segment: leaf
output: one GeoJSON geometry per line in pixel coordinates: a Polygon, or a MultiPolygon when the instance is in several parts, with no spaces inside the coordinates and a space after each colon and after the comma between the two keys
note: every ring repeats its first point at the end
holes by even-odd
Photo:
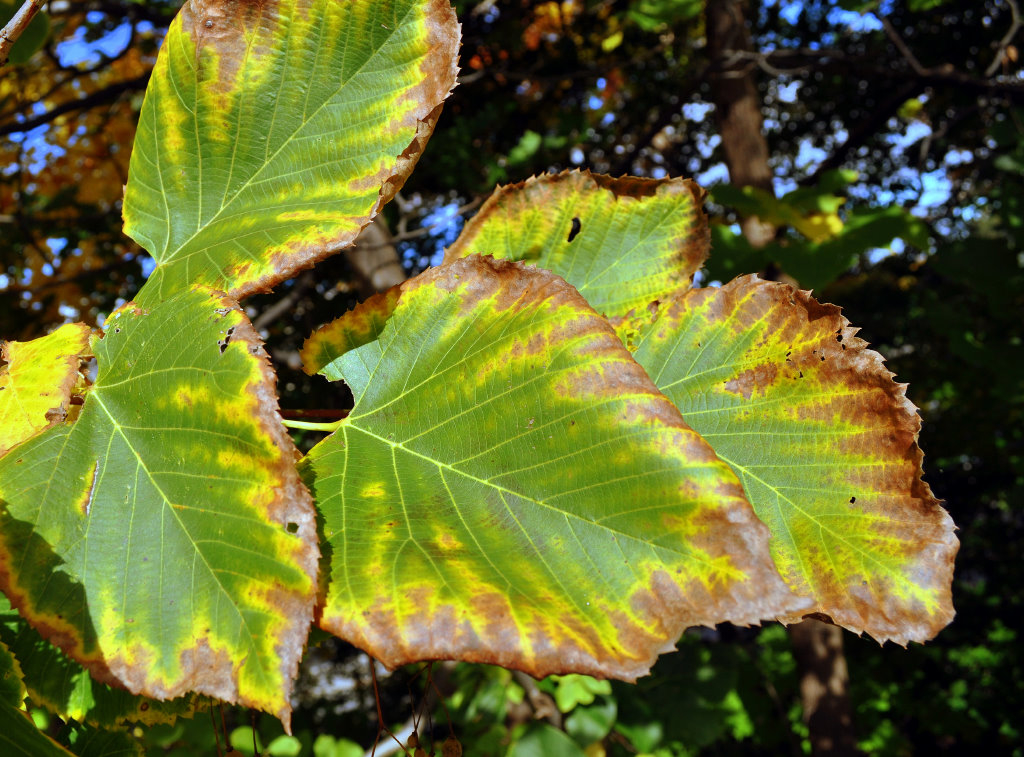
{"type": "MultiPolygon", "coordinates": [[[[0,639],[0,704],[16,708],[20,707],[28,693],[23,682],[23,674],[17,659],[0,639]]],[[[0,600],[4,599],[0,594],[0,600]]]]}
{"type": "Polygon", "coordinates": [[[548,755],[559,755],[563,757],[586,757],[582,748],[577,744],[564,732],[547,723],[533,723],[528,726],[524,735],[513,743],[508,751],[508,757],[544,757],[548,755]]]}
{"type": "Polygon", "coordinates": [[[5,703],[0,703],[0,752],[6,757],[70,757],[71,753],[56,743],[37,728],[27,714],[5,703]]]}
{"type": "Polygon", "coordinates": [[[197,696],[191,695],[165,702],[134,695],[124,689],[111,687],[94,680],[82,666],[71,660],[56,647],[45,640],[11,607],[6,597],[0,594],[0,639],[15,655],[23,670],[24,683],[34,704],[43,707],[64,719],[106,727],[115,727],[128,723],[172,723],[179,717],[192,717],[197,707],[197,696]]]}
{"type": "Polygon", "coordinates": [[[0,342],[0,357],[8,364],[0,368],[0,456],[6,454],[10,449],[44,429],[64,420],[75,384],[81,378],[79,368],[82,357],[87,356],[90,330],[86,324],[76,323],[62,326],[47,336],[27,342],[0,342]]]}
{"type": "Polygon", "coordinates": [[[239,297],[264,290],[348,245],[403,184],[426,144],[444,101],[455,83],[459,27],[448,0],[270,0],[256,4],[213,0],[186,3],[168,31],[148,88],[139,123],[124,202],[125,231],[153,255],[158,265],[137,301],[145,305],[195,283],[207,284],[239,297]]]}
{"type": "Polygon", "coordinates": [[[144,751],[141,744],[126,731],[122,730],[114,731],[92,728],[83,728],[77,733],[78,737],[70,747],[70,751],[78,757],[143,757],[144,751]]]}
{"type": "MultiPolygon", "coordinates": [[[[312,449],[301,467],[323,514],[323,540],[331,579],[320,625],[393,667],[416,660],[453,658],[519,668],[537,677],[567,671],[634,679],[690,625],[774,617],[790,600],[767,556],[764,529],[744,503],[735,478],[687,426],[618,342],[606,320],[596,315],[576,291],[555,275],[511,262],[471,256],[429,271],[406,283],[378,339],[343,353],[321,372],[350,385],[356,405],[339,430],[312,449]]],[[[374,321],[361,306],[328,329],[374,321]]],[[[376,298],[367,307],[378,310],[385,298],[376,298]]]]}
{"type": "Polygon", "coordinates": [[[808,293],[746,275],[723,287],[692,290],[633,323],[636,358],[689,422],[736,472],[757,514],[772,530],[771,552],[782,575],[796,593],[814,598],[813,610],[787,615],[786,622],[796,622],[812,611],[852,630],[899,643],[930,639],[953,618],[950,591],[956,544],[952,522],[922,479],[922,454],[917,444],[920,421],[901,384],[896,384],[877,353],[871,352],[835,306],[818,304],[808,293]]]}
{"type": "Polygon", "coordinates": [[[313,508],[293,466],[296,452],[277,415],[272,373],[254,330],[232,300],[200,291],[183,292],[147,311],[131,305],[108,319],[106,336],[94,345],[100,371],[76,423],[49,429],[0,460],[0,586],[28,622],[101,681],[160,700],[194,691],[273,712],[288,724],[290,688],[313,613],[317,557],[313,508]]]}
{"type": "Polygon", "coordinates": [[[704,192],[691,181],[679,179],[656,180],[627,177],[618,179],[586,172],[566,172],[529,179],[522,183],[499,188],[467,224],[456,243],[446,251],[446,262],[475,253],[532,263],[559,274],[577,289],[595,309],[610,316],[623,315],[629,310],[689,288],[692,278],[707,256],[709,230],[701,209],[704,192]]]}

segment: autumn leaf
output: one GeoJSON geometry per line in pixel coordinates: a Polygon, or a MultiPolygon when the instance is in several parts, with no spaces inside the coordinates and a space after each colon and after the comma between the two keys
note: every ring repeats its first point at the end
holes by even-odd
{"type": "Polygon", "coordinates": [[[187,2],[169,29],[150,82],[139,123],[124,203],[125,231],[155,257],[158,266],[136,300],[144,305],[200,282],[240,296],[264,290],[348,245],[406,180],[431,133],[442,105],[455,83],[459,25],[447,0],[273,0],[259,3],[215,2],[187,2]]]}
{"type": "Polygon", "coordinates": [[[16,445],[58,422],[63,421],[67,413],[73,388],[82,379],[79,369],[82,358],[88,356],[90,329],[85,323],[65,324],[47,336],[27,342],[0,342],[0,356],[6,363],[0,370],[0,457],[16,445]]]}
{"type": "Polygon", "coordinates": [[[131,304],[108,319],[105,337],[94,344],[99,371],[76,423],[52,428],[22,444],[0,461],[0,588],[32,626],[103,682],[160,700],[193,691],[272,712],[288,724],[290,690],[312,617],[318,555],[312,506],[293,466],[297,454],[276,412],[272,372],[254,330],[232,299],[202,291],[187,291],[147,310],[131,304]]]}
{"type": "Polygon", "coordinates": [[[131,724],[173,723],[179,716],[192,717],[201,699],[193,694],[165,702],[135,695],[121,688],[114,688],[93,679],[87,670],[42,638],[14,609],[4,595],[0,594],[0,644],[6,645],[19,663],[19,679],[34,704],[45,708],[63,719],[108,728],[131,724]]]}
{"type": "Polygon", "coordinates": [[[466,226],[458,240],[446,252],[445,261],[476,253],[532,263],[559,274],[577,289],[596,310],[610,316],[623,316],[630,310],[687,289],[708,253],[708,226],[702,211],[703,191],[689,180],[675,179],[612,178],[587,172],[567,172],[533,179],[497,189],[466,226]]]}
{"type": "Polygon", "coordinates": [[[336,341],[319,336],[319,346],[347,343],[347,348],[321,370],[325,376],[348,383],[356,405],[337,431],[313,448],[301,465],[324,519],[323,540],[331,577],[320,625],[393,666],[417,660],[449,658],[498,664],[538,675],[573,671],[634,680],[691,624],[750,623],[796,608],[767,555],[766,532],[744,501],[736,478],[657,390],[619,342],[609,325],[561,278],[517,263],[473,256],[425,272],[388,296],[379,296],[323,329],[349,335],[336,341]]]}
{"type": "MultiPolygon", "coordinates": [[[[951,586],[953,561],[958,545],[951,520],[922,479],[922,454],[916,442],[921,420],[877,352],[871,352],[835,306],[819,304],[806,292],[746,275],[724,287],[692,290],[620,324],[620,332],[635,348],[635,357],[688,421],[736,472],[756,513],[772,529],[771,552],[787,584],[800,595],[814,598],[814,611],[853,631],[902,644],[930,639],[952,620],[951,586]]],[[[799,621],[808,611],[788,614],[786,622],[799,621]]]]}

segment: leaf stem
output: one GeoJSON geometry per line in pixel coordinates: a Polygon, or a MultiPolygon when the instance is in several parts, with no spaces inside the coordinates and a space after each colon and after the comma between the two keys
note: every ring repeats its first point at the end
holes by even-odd
{"type": "Polygon", "coordinates": [[[334,422],[327,422],[329,423],[282,419],[283,425],[288,428],[316,431],[328,433],[332,432],[341,427],[346,419],[342,418],[334,422]]]}

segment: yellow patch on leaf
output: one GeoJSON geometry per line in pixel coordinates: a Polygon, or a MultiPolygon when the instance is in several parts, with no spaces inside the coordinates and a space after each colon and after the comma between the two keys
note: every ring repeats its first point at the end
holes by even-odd
{"type": "Polygon", "coordinates": [[[89,327],[83,323],[64,325],[49,335],[27,342],[4,342],[0,348],[0,355],[7,364],[0,369],[0,455],[5,454],[13,447],[49,427],[65,420],[69,406],[72,392],[81,377],[79,370],[80,361],[89,354],[89,327]]]}

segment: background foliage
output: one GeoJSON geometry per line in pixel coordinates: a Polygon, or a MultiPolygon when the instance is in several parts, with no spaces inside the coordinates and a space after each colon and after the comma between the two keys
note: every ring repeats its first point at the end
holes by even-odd
{"type": "MultiPolygon", "coordinates": [[[[757,270],[815,287],[818,300],[837,303],[894,370],[925,418],[921,439],[928,481],[962,531],[954,598],[958,617],[933,643],[904,650],[845,635],[856,730],[861,748],[878,754],[957,753],[984,748],[1021,754],[1019,679],[1023,673],[1016,617],[1021,614],[1021,567],[1008,548],[1024,535],[1024,395],[1022,197],[1024,186],[1024,90],[1018,58],[1020,10],[1013,1],[765,2],[743,4],[753,43],[732,56],[755,77],[768,144],[773,193],[730,186],[713,102],[716,62],[709,55],[700,0],[622,0],[613,2],[457,1],[464,36],[461,85],[447,103],[427,152],[386,216],[408,273],[437,261],[473,206],[499,182],[578,165],[614,175],[690,176],[711,190],[713,253],[706,281],[757,270]],[[737,221],[753,213],[778,229],[767,245],[751,247],[737,221]]],[[[91,0],[48,4],[49,33],[39,51],[0,75],[0,335],[26,340],[72,320],[100,323],[151,271],[154,263],[121,233],[120,198],[143,90],[176,1],[91,0]]],[[[397,727],[408,718],[408,697],[431,704],[443,690],[453,726],[470,753],[580,751],[688,753],[801,753],[806,747],[795,666],[784,630],[723,628],[684,635],[678,654],[666,657],[636,688],[572,677],[538,682],[496,668],[443,666],[434,671],[437,689],[394,677],[382,692],[385,711],[397,727]]],[[[246,304],[277,363],[283,407],[330,407],[339,403],[298,371],[298,342],[364,287],[341,256],[246,304]]],[[[294,741],[280,740],[269,751],[285,755],[298,744],[319,755],[356,753],[341,737],[368,744],[374,733],[367,661],[337,643],[325,642],[306,662],[294,741]]],[[[209,748],[214,733],[203,717],[149,729],[145,738],[153,750],[209,748]]],[[[249,716],[229,712],[242,749],[249,716]]],[[[270,718],[256,724],[268,746],[276,738],[270,718]]]]}

